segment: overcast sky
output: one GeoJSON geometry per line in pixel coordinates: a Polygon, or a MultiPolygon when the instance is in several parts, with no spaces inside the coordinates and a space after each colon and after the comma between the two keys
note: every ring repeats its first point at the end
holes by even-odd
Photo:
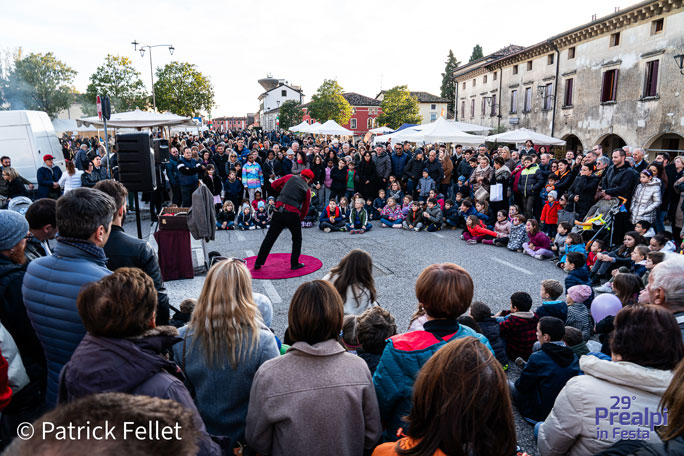
{"type": "Polygon", "coordinates": [[[439,95],[441,75],[450,48],[460,61],[467,62],[474,45],[480,43],[485,55],[509,44],[527,46],[590,21],[594,13],[600,17],[612,13],[616,6],[624,8],[637,2],[621,0],[577,0],[562,5],[544,0],[414,1],[341,0],[289,1],[259,0],[237,1],[147,0],[87,1],[64,0],[16,1],[3,0],[0,18],[0,49],[21,47],[27,52],[51,52],[79,72],[75,80],[76,90],[85,91],[90,76],[108,53],[129,56],[149,88],[150,82],[149,58],[133,51],[132,40],[150,44],[173,44],[176,50],[172,57],[164,47],[154,50],[154,67],[161,66],[173,60],[190,62],[211,79],[215,89],[217,105],[212,116],[237,115],[258,111],[258,95],[263,91],[257,81],[268,73],[303,87],[307,101],[326,77],[337,79],[344,89],[373,97],[381,90],[404,84],[414,91],[425,91],[439,95]]]}

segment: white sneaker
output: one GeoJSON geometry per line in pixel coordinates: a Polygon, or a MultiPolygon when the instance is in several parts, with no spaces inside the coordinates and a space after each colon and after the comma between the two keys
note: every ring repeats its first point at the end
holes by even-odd
{"type": "Polygon", "coordinates": [[[610,285],[610,282],[598,287],[595,287],[594,290],[598,293],[612,293],[613,291],[611,284],[610,285]]]}
{"type": "Polygon", "coordinates": [[[249,230],[255,230],[256,228],[256,226],[251,226],[250,225],[249,230]]]}
{"type": "Polygon", "coordinates": [[[420,230],[420,229],[416,227],[417,228],[412,229],[416,232],[419,232],[420,230]]]}
{"type": "Polygon", "coordinates": [[[540,255],[534,255],[534,258],[538,260],[544,260],[544,256],[539,254],[540,255]]]}
{"type": "Polygon", "coordinates": [[[323,231],[327,233],[330,233],[331,231],[332,230],[328,227],[325,227],[323,231]]]}
{"type": "Polygon", "coordinates": [[[400,224],[396,224],[392,225],[392,228],[402,228],[402,224],[398,223],[400,224]]]}

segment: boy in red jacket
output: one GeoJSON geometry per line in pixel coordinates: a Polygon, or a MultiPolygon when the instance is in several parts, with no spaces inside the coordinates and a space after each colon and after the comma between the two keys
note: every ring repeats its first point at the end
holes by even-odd
{"type": "Polygon", "coordinates": [[[551,239],[555,238],[558,222],[558,212],[560,208],[560,204],[557,200],[557,191],[553,190],[548,193],[547,200],[543,207],[540,219],[542,223],[542,231],[551,239]]]}

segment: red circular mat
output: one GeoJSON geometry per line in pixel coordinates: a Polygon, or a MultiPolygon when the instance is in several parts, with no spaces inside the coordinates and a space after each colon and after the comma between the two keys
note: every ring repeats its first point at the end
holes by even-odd
{"type": "Polygon", "coordinates": [[[245,258],[246,263],[253,279],[270,279],[274,280],[298,277],[310,274],[318,270],[322,267],[322,262],[318,259],[314,257],[306,255],[300,255],[299,262],[305,265],[303,268],[292,270],[290,267],[290,253],[273,253],[268,256],[265,264],[257,271],[253,267],[257,256],[245,258]]]}

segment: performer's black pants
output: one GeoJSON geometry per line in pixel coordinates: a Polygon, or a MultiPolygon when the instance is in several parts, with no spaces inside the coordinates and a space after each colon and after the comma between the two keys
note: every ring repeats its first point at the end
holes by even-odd
{"type": "Polygon", "coordinates": [[[259,265],[263,265],[273,245],[285,227],[290,231],[292,238],[291,266],[297,266],[299,263],[299,257],[301,252],[302,240],[301,223],[299,214],[292,212],[285,211],[283,212],[274,212],[269,229],[261,245],[255,264],[259,265]]]}

